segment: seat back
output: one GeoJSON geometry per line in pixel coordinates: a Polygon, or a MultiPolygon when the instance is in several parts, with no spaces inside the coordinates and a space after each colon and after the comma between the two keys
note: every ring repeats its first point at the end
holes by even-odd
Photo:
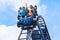
{"type": "Polygon", "coordinates": [[[24,18],[20,17],[19,19],[22,24],[25,25],[31,24],[32,20],[33,22],[33,17],[31,15],[30,17],[24,18]]]}

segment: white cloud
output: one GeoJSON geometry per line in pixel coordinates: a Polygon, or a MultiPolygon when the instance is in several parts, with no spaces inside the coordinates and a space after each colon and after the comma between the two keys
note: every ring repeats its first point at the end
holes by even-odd
{"type": "Polygon", "coordinates": [[[38,9],[37,10],[39,15],[44,15],[42,16],[46,15],[46,12],[47,6],[43,4],[42,5],[38,5],[38,9]]]}
{"type": "Polygon", "coordinates": [[[25,6],[25,2],[26,3],[29,5],[30,4],[34,5],[37,4],[38,6],[38,14],[41,15],[45,15],[46,14],[46,10],[47,6],[43,4],[42,5],[38,5],[40,4],[40,0],[0,0],[0,10],[2,10],[6,9],[7,4],[8,5],[11,5],[12,6],[12,10],[17,11],[18,11],[19,7],[21,6],[25,6]]]}
{"type": "Polygon", "coordinates": [[[35,5],[39,0],[31,0],[33,1],[29,0],[0,0],[0,7],[4,7],[3,6],[5,7],[7,5],[12,5],[14,10],[18,9],[20,5],[21,6],[25,6],[26,2],[28,5],[31,4],[35,5]]]}
{"type": "Polygon", "coordinates": [[[0,40],[17,40],[20,33],[21,29],[16,27],[16,25],[12,26],[0,25],[0,40]]]}

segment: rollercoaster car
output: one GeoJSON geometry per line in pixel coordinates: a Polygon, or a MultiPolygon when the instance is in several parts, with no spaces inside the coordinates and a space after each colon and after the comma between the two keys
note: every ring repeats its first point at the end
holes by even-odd
{"type": "Polygon", "coordinates": [[[30,9],[24,7],[20,7],[19,11],[18,12],[18,18],[17,16],[18,20],[17,23],[17,27],[28,28],[26,29],[30,28],[34,28],[36,24],[37,18],[36,16],[38,15],[36,15],[37,13],[36,9],[33,9],[37,6],[33,7],[34,6],[30,5],[30,9]]]}

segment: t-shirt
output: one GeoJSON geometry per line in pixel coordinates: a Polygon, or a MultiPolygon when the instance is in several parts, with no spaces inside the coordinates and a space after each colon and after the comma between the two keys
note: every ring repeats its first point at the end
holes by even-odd
{"type": "Polygon", "coordinates": [[[26,15],[26,10],[21,9],[20,12],[21,15],[24,16],[26,15]]]}

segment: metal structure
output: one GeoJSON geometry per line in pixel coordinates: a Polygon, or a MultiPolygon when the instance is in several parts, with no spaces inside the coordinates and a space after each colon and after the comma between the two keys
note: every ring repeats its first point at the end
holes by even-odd
{"type": "Polygon", "coordinates": [[[18,38],[18,40],[51,40],[51,39],[48,32],[45,22],[42,16],[39,16],[37,23],[37,25],[36,26],[40,29],[37,30],[29,29],[28,28],[26,33],[23,33],[24,30],[22,29],[20,34],[18,38]],[[20,38],[22,34],[23,35],[24,34],[27,34],[27,37],[25,38],[20,38]]]}
{"type": "Polygon", "coordinates": [[[29,16],[28,17],[26,16],[26,10],[24,9],[23,10],[19,10],[20,14],[18,15],[18,19],[19,21],[17,22],[17,27],[21,27],[21,31],[19,37],[18,37],[18,40],[51,40],[49,33],[48,32],[44,19],[42,16],[39,16],[37,15],[37,11],[36,11],[37,7],[35,6],[36,9],[33,10],[35,11],[33,16],[29,16]],[[38,30],[34,30],[34,28],[36,28],[37,26],[38,30]],[[25,31],[27,31],[25,32],[25,31]],[[25,36],[27,36],[25,37],[25,36]],[[23,15],[23,16],[22,16],[23,15]],[[23,36],[22,36],[23,35],[23,36]],[[21,36],[22,36],[22,37],[21,36]]]}

